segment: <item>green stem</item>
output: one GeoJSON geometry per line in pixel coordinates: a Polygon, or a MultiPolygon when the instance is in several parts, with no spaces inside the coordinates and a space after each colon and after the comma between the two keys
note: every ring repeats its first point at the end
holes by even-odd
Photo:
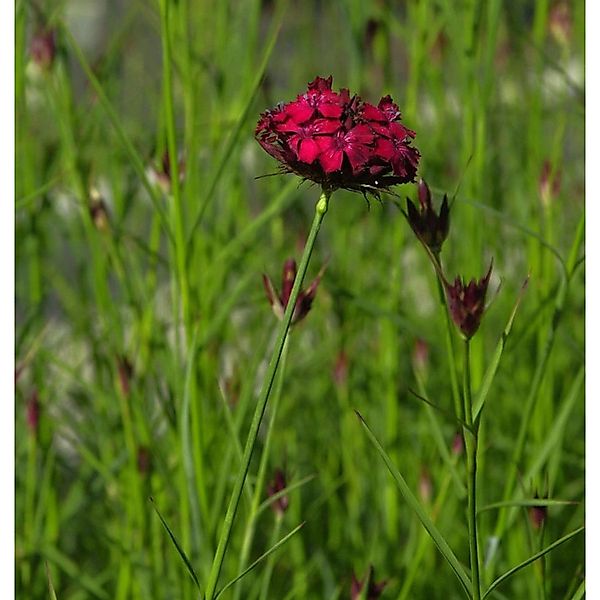
{"type": "Polygon", "coordinates": [[[173,102],[172,77],[172,54],[169,21],[169,0],[160,0],[162,50],[163,72],[163,90],[167,139],[167,147],[169,156],[170,182],[172,197],[172,228],[174,235],[174,250],[181,302],[184,327],[189,336],[189,291],[186,273],[186,247],[183,220],[181,189],[179,178],[178,154],[175,130],[175,118],[173,102]]]}
{"type": "MultiPolygon", "coordinates": [[[[450,381],[456,417],[460,420],[464,420],[463,410],[461,405],[459,385],[458,381],[456,363],[452,340],[453,332],[453,326],[447,306],[446,298],[442,281],[440,276],[436,269],[439,300],[441,306],[444,314],[445,326],[445,342],[448,362],[450,373],[450,381]]],[[[433,254],[440,272],[443,272],[439,254],[433,254]]]]}
{"type": "Polygon", "coordinates": [[[476,484],[477,454],[477,425],[473,424],[470,366],[470,342],[468,338],[465,342],[465,349],[463,373],[463,390],[465,421],[467,425],[471,427],[472,432],[465,428],[464,432],[468,475],[467,479],[468,501],[468,520],[472,594],[473,600],[481,600],[481,595],[479,570],[479,559],[477,527],[476,484]]]}
{"type": "MultiPolygon", "coordinates": [[[[250,512],[243,541],[238,568],[240,574],[246,568],[255,532],[261,497],[263,493],[266,474],[274,428],[274,425],[282,393],[283,383],[286,367],[287,352],[289,345],[289,336],[284,345],[281,357],[277,384],[274,395],[271,411],[271,417],[268,426],[264,447],[262,454],[252,498],[250,512]]],[[[233,596],[234,600],[239,600],[242,590],[242,584],[238,582],[233,596]]],[[[276,537],[273,543],[277,541],[276,537]]]]}
{"type": "Polygon", "coordinates": [[[235,517],[252,456],[259,429],[278,368],[281,356],[291,322],[297,299],[301,288],[320,227],[328,208],[328,204],[331,192],[327,190],[323,190],[315,208],[315,214],[287,307],[280,327],[273,354],[271,358],[256,407],[248,435],[240,468],[234,486],[228,506],[219,541],[209,576],[205,596],[206,600],[214,600],[216,588],[235,517]]]}

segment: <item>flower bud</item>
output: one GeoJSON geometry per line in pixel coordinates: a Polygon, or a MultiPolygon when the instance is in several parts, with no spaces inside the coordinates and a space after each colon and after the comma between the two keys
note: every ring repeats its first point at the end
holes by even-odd
{"type": "Polygon", "coordinates": [[[333,380],[337,386],[341,386],[345,384],[347,380],[348,374],[348,356],[342,349],[337,356],[333,371],[333,380]]]}
{"type": "Polygon", "coordinates": [[[472,278],[467,286],[461,277],[456,277],[452,285],[445,281],[444,284],[448,301],[448,307],[453,320],[467,340],[475,334],[479,327],[482,319],[485,308],[485,299],[490,276],[492,271],[492,262],[486,275],[478,281],[472,278]]]}
{"type": "Polygon", "coordinates": [[[464,450],[464,441],[463,436],[459,431],[454,436],[451,448],[452,454],[456,456],[460,456],[464,450]]]}
{"type": "MultiPolygon", "coordinates": [[[[296,276],[296,262],[292,259],[287,259],[284,264],[282,276],[282,285],[280,294],[277,293],[270,279],[267,275],[263,274],[263,282],[268,300],[277,318],[282,320],[291,295],[296,276]]],[[[317,291],[324,269],[322,269],[316,278],[309,286],[306,290],[301,290],[298,296],[291,322],[294,324],[304,319],[310,310],[317,291]]]]}
{"type": "MultiPolygon", "coordinates": [[[[287,486],[285,474],[282,469],[276,469],[272,482],[268,485],[267,492],[268,497],[271,498],[286,488],[287,486]]],[[[271,507],[277,516],[281,517],[286,511],[289,505],[289,497],[285,494],[274,500],[271,507]]]]}
{"type": "Polygon", "coordinates": [[[150,473],[151,469],[151,455],[150,451],[148,447],[142,445],[138,447],[137,454],[137,464],[138,472],[142,475],[146,475],[150,473]]]}
{"type": "Polygon", "coordinates": [[[34,389],[28,399],[26,406],[26,421],[29,429],[32,434],[36,434],[38,429],[41,410],[41,406],[39,401],[38,392],[34,389]]]}
{"type": "Polygon", "coordinates": [[[99,192],[96,189],[92,189],[90,195],[89,213],[95,226],[98,231],[105,232],[109,229],[109,219],[107,206],[99,192]]]}
{"type": "Polygon", "coordinates": [[[55,34],[54,30],[41,28],[36,33],[31,40],[29,50],[32,61],[41,69],[46,71],[51,68],[56,56],[56,45],[55,34]]]}
{"type": "MultiPolygon", "coordinates": [[[[546,520],[548,511],[547,506],[539,505],[530,507],[529,511],[529,515],[531,523],[534,529],[538,530],[543,526],[546,520]]],[[[537,491],[533,497],[537,499],[540,498],[537,491]]]]}
{"type": "Polygon", "coordinates": [[[539,182],[539,192],[542,204],[545,208],[549,207],[553,199],[557,197],[560,190],[561,180],[560,171],[557,170],[553,171],[552,166],[549,160],[545,160],[541,172],[539,182]]]}
{"type": "Polygon", "coordinates": [[[412,356],[412,362],[414,371],[420,376],[422,377],[426,375],[429,359],[429,346],[425,340],[418,338],[414,344],[412,356]]]}
{"type": "Polygon", "coordinates": [[[568,47],[570,41],[572,36],[572,30],[573,26],[571,10],[568,2],[564,1],[559,1],[550,9],[548,21],[549,29],[552,36],[558,44],[564,47],[568,47]]]}
{"type": "Polygon", "coordinates": [[[388,582],[384,580],[375,584],[374,577],[374,569],[371,565],[364,579],[360,580],[356,577],[355,573],[352,573],[351,592],[351,600],[359,600],[365,584],[367,585],[367,600],[377,600],[382,594],[384,589],[388,582]]]}
{"type": "Polygon", "coordinates": [[[119,383],[121,391],[124,397],[128,397],[130,393],[130,382],[133,376],[133,366],[126,356],[122,356],[118,358],[117,368],[119,383]]]}
{"type": "Polygon", "coordinates": [[[433,254],[437,256],[440,252],[443,244],[448,235],[449,229],[449,208],[447,195],[444,196],[438,215],[433,208],[431,194],[430,190],[426,182],[421,179],[418,186],[419,210],[407,197],[407,211],[405,215],[412,229],[422,243],[429,247],[433,254]]]}

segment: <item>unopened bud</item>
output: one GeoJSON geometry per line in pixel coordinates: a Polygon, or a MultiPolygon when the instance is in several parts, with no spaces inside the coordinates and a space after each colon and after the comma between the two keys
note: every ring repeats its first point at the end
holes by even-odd
{"type": "MultiPolygon", "coordinates": [[[[280,492],[284,490],[287,486],[285,474],[281,469],[277,469],[274,474],[274,478],[267,488],[267,494],[269,498],[271,498],[280,492]]],[[[275,513],[280,517],[285,513],[289,505],[289,498],[285,493],[272,502],[271,507],[275,513]]]]}
{"type": "Polygon", "coordinates": [[[36,434],[38,429],[40,416],[41,412],[41,406],[40,404],[37,390],[33,390],[27,402],[26,409],[26,419],[27,425],[29,429],[32,434],[36,434]]]}
{"type": "Polygon", "coordinates": [[[49,29],[39,29],[31,40],[29,51],[32,60],[41,70],[48,70],[52,67],[56,54],[56,43],[54,31],[49,29]]]}

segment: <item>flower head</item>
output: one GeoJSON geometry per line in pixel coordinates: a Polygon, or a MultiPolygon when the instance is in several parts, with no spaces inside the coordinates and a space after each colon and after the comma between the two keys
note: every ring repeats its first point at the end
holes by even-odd
{"type": "Polygon", "coordinates": [[[261,114],[255,132],[255,137],[264,150],[279,161],[284,171],[293,173],[331,189],[342,188],[376,195],[393,185],[413,181],[420,156],[419,151],[410,144],[416,134],[399,123],[401,115],[398,107],[389,96],[382,98],[377,106],[362,101],[358,95],[351,96],[347,88],[336,92],[332,90],[332,76],[326,79],[319,77],[308,84],[307,91],[292,102],[282,104],[261,114]]]}
{"type": "Polygon", "coordinates": [[[444,196],[438,215],[433,208],[430,189],[424,180],[421,179],[418,186],[419,210],[407,197],[407,210],[406,217],[411,227],[422,243],[429,247],[431,251],[434,255],[438,255],[449,231],[449,209],[447,195],[444,196]]]}
{"type": "Polygon", "coordinates": [[[41,70],[48,70],[51,68],[55,58],[57,49],[56,44],[55,33],[52,29],[40,28],[34,35],[31,40],[29,48],[29,52],[32,60],[41,70]]]}
{"type": "Polygon", "coordinates": [[[479,280],[472,279],[467,285],[461,277],[456,277],[453,284],[444,281],[450,314],[453,320],[467,339],[469,339],[475,334],[479,327],[485,308],[485,298],[493,264],[492,262],[486,275],[479,280]]]}
{"type": "Polygon", "coordinates": [[[358,600],[366,583],[368,585],[366,598],[369,600],[377,600],[381,595],[387,583],[385,580],[375,584],[374,577],[374,568],[370,566],[366,577],[362,580],[358,580],[355,574],[352,574],[351,593],[351,600],[358,600]]]}
{"type": "MultiPolygon", "coordinates": [[[[286,260],[283,267],[281,293],[277,293],[270,279],[267,275],[263,274],[263,282],[267,297],[275,314],[279,320],[283,319],[284,314],[289,301],[296,276],[297,270],[295,260],[290,258],[286,260]]],[[[302,320],[307,315],[310,310],[324,271],[323,268],[316,278],[309,286],[306,290],[301,290],[298,296],[294,312],[291,323],[294,324],[302,320]]]]}
{"type": "MultiPolygon", "coordinates": [[[[268,498],[271,498],[280,492],[282,492],[287,486],[285,474],[281,469],[277,469],[274,474],[273,480],[272,480],[267,489],[268,498]]],[[[281,516],[285,513],[289,505],[289,499],[287,495],[283,495],[274,500],[271,506],[276,515],[281,516]]]]}

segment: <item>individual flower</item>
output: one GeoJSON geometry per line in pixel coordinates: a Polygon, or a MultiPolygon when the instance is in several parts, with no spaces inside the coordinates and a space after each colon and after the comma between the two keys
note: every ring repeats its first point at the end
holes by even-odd
{"type": "Polygon", "coordinates": [[[449,228],[449,209],[447,195],[444,196],[439,213],[436,213],[433,207],[430,189],[425,181],[421,179],[418,186],[419,209],[415,206],[411,200],[407,198],[407,212],[405,215],[412,229],[422,243],[429,247],[431,251],[435,256],[439,255],[443,243],[448,236],[449,228]]]}
{"type": "Polygon", "coordinates": [[[30,43],[29,51],[32,61],[42,70],[49,70],[53,64],[56,54],[56,44],[55,33],[52,29],[40,28],[33,36],[30,43]]]}
{"type": "Polygon", "coordinates": [[[390,186],[414,180],[420,155],[417,149],[410,145],[416,134],[399,123],[401,117],[399,109],[389,96],[382,98],[377,106],[362,101],[358,95],[352,95],[346,88],[336,92],[332,90],[332,77],[326,78],[318,77],[308,84],[307,91],[292,102],[281,104],[261,115],[255,130],[255,137],[264,150],[279,161],[284,172],[294,173],[307,180],[313,181],[330,190],[342,188],[378,196],[380,191],[388,191],[390,186]]]}
{"type": "Polygon", "coordinates": [[[367,600],[377,600],[382,595],[384,587],[388,584],[385,580],[378,583],[374,582],[374,569],[371,565],[367,574],[363,580],[359,580],[354,573],[352,573],[351,594],[351,600],[359,600],[365,584],[368,582],[367,595],[367,600]]]}
{"type": "Polygon", "coordinates": [[[561,175],[560,170],[556,170],[552,168],[552,164],[549,160],[545,160],[543,164],[539,180],[539,192],[542,203],[545,208],[549,207],[553,199],[557,197],[560,192],[561,182],[561,175]]]}
{"type": "MultiPolygon", "coordinates": [[[[278,319],[282,320],[289,301],[294,282],[296,277],[297,269],[295,260],[290,258],[286,260],[283,267],[281,293],[277,293],[270,278],[265,274],[263,274],[263,282],[267,297],[270,303],[274,313],[278,319]]],[[[294,324],[304,319],[310,310],[317,291],[324,269],[322,269],[314,280],[306,290],[301,290],[298,296],[291,323],[294,324]]]]}
{"type": "MultiPolygon", "coordinates": [[[[281,469],[277,469],[274,474],[273,480],[272,480],[267,489],[267,494],[270,499],[287,488],[285,473],[281,469]]],[[[289,499],[287,495],[283,494],[276,499],[271,503],[271,507],[277,516],[281,517],[286,511],[289,505],[289,499]]]]}
{"type": "Polygon", "coordinates": [[[493,264],[492,262],[486,275],[479,280],[472,279],[467,285],[461,277],[456,277],[453,285],[444,280],[444,284],[448,301],[448,306],[452,319],[465,337],[469,339],[475,334],[479,327],[485,308],[485,299],[493,264]]]}

